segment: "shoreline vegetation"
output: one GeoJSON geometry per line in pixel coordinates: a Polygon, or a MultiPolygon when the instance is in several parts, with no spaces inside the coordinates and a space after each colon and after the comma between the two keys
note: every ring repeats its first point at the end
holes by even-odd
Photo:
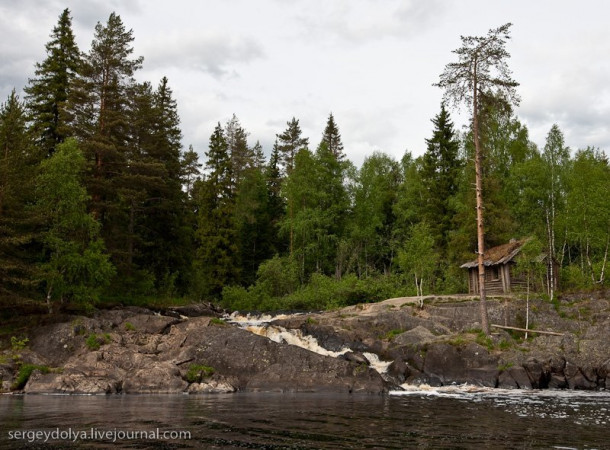
{"type": "MultiPolygon", "coordinates": [[[[489,248],[517,239],[527,239],[531,246],[550,258],[517,262],[517,271],[535,289],[556,301],[557,293],[543,282],[545,270],[559,282],[560,292],[605,289],[608,285],[610,165],[603,148],[568,149],[559,126],[552,124],[545,143],[533,143],[515,108],[500,95],[485,91],[476,100],[477,121],[457,131],[445,102],[431,121],[432,130],[419,157],[407,151],[399,161],[380,150],[368,156],[360,168],[353,165],[342,142],[338,119],[331,112],[319,138],[304,136],[297,117],[287,118],[285,130],[278,130],[273,148],[264,148],[235,116],[217,123],[207,148],[183,148],[180,118],[169,80],[164,77],[156,84],[136,81],[134,76],[145,61],[133,53],[134,34],[115,13],[96,25],[91,48],[79,50],[74,37],[71,12],[65,9],[51,33],[44,60],[36,64],[22,100],[15,89],[0,108],[0,309],[36,310],[39,304],[50,312],[85,310],[106,304],[152,306],[166,303],[217,302],[229,309],[329,309],[408,295],[463,293],[468,289],[462,263],[472,260],[482,243],[478,233],[474,183],[477,171],[484,199],[485,219],[484,247],[489,248]],[[482,158],[477,168],[472,161],[476,152],[482,158]]],[[[510,27],[508,23],[483,38],[463,38],[464,47],[490,39],[500,46],[505,70],[510,27]]],[[[451,90],[450,63],[438,86],[451,90]]]]}
{"type": "MultiPolygon", "coordinates": [[[[559,126],[552,124],[545,143],[533,143],[515,108],[517,103],[477,81],[473,93],[452,91],[451,63],[438,84],[456,102],[473,97],[473,121],[458,131],[444,102],[431,120],[432,132],[420,157],[406,151],[400,161],[378,150],[357,167],[348,159],[336,119],[331,112],[318,140],[304,136],[297,117],[287,118],[285,130],[278,130],[272,148],[263,148],[234,115],[214,128],[207,149],[183,148],[178,106],[166,76],[157,83],[135,81],[145,59],[133,54],[134,35],[115,12],[96,25],[91,48],[81,51],[75,42],[70,11],[65,8],[52,31],[44,60],[36,64],[22,100],[15,89],[0,107],[0,325],[2,386],[4,391],[91,393],[160,392],[225,392],[237,390],[316,390],[381,393],[406,381],[436,383],[471,381],[493,386],[528,387],[608,388],[608,353],[600,342],[608,343],[608,258],[610,246],[610,164],[603,148],[568,149],[559,126]],[[514,271],[527,282],[527,298],[493,299],[476,314],[476,302],[457,294],[467,292],[466,273],[459,267],[479,253],[479,280],[484,280],[483,251],[514,239],[527,241],[529,258],[517,258],[514,271]],[[276,321],[276,325],[316,339],[327,351],[351,350],[342,358],[330,358],[276,342],[224,322],[220,308],[232,311],[323,311],[276,321]],[[387,376],[378,372],[364,354],[391,363],[387,376]],[[516,330],[488,328],[488,324],[529,329],[527,339],[516,330]],[[422,305],[389,301],[417,294],[422,305]],[[562,336],[536,334],[536,329],[557,332],[562,336]]],[[[511,75],[506,64],[510,23],[482,38],[466,37],[457,55],[473,54],[468,46],[490,39],[502,62],[500,75],[511,75]]],[[[493,76],[487,80],[502,80],[513,96],[516,81],[493,76]]]]}

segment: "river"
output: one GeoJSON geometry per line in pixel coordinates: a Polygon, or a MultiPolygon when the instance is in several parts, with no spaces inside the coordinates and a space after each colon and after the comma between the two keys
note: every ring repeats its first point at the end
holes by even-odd
{"type": "Polygon", "coordinates": [[[120,396],[78,396],[8,395],[0,396],[0,448],[172,448],[337,449],[358,448],[519,449],[541,448],[570,449],[610,449],[610,392],[538,391],[507,391],[467,387],[430,388],[423,386],[382,396],[369,395],[252,393],[214,395],[120,396]]]}

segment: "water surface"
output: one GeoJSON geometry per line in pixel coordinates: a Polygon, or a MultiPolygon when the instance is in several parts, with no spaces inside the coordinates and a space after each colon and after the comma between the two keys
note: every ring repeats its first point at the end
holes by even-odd
{"type": "Polygon", "coordinates": [[[481,448],[508,449],[551,448],[597,449],[610,448],[610,393],[585,393],[562,391],[514,391],[482,390],[461,387],[438,389],[424,387],[385,396],[356,395],[240,393],[227,395],[107,396],[0,396],[0,448],[249,448],[269,449],[420,448],[475,449],[481,448]],[[66,440],[47,442],[9,439],[16,431],[59,430],[65,432],[70,429],[74,432],[121,432],[189,431],[191,439],[81,440],[71,443],[66,440]]]}

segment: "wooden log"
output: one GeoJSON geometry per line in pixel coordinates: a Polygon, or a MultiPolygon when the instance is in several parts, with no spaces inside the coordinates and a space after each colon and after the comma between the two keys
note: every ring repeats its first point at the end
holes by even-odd
{"type": "Polygon", "coordinates": [[[492,324],[491,326],[496,328],[512,330],[526,332],[532,333],[543,334],[558,336],[562,336],[565,334],[551,331],[546,331],[531,329],[527,329],[515,327],[496,325],[498,324],[492,324]]]}

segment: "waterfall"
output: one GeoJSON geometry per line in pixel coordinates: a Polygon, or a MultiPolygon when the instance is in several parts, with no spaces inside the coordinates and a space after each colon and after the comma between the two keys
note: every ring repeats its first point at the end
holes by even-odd
{"type": "MultiPolygon", "coordinates": [[[[228,323],[234,324],[250,332],[267,338],[274,342],[282,344],[297,346],[324,356],[329,356],[337,358],[354,351],[351,348],[345,347],[338,351],[331,351],[321,346],[315,337],[308,335],[304,335],[300,329],[288,329],[271,323],[276,320],[290,319],[305,313],[299,313],[288,315],[284,314],[273,316],[269,314],[253,315],[250,314],[244,315],[235,312],[225,317],[228,323]]],[[[369,363],[369,366],[381,374],[385,374],[392,361],[381,361],[376,354],[366,352],[362,354],[369,363]]]]}

